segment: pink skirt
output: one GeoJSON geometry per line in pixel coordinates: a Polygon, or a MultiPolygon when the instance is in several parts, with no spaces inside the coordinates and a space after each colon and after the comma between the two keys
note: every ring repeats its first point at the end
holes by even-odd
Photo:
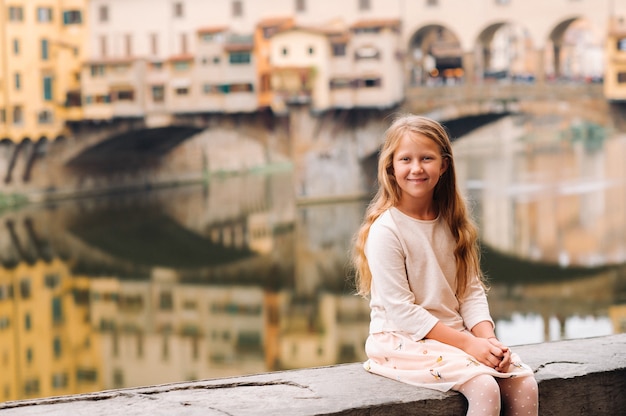
{"type": "Polygon", "coordinates": [[[511,351],[511,365],[507,372],[501,372],[480,363],[474,358],[456,347],[430,339],[414,341],[404,334],[395,332],[370,334],[366,342],[365,348],[368,359],[363,365],[367,371],[412,385],[429,388],[445,392],[451,389],[456,389],[469,380],[481,374],[486,374],[500,378],[506,378],[528,376],[534,376],[531,368],[522,362],[517,354],[511,351]]]}

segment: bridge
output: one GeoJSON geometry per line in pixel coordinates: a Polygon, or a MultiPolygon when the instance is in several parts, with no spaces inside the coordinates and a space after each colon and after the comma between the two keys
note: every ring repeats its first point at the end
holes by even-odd
{"type": "Polygon", "coordinates": [[[406,100],[399,106],[386,110],[362,109],[328,111],[321,114],[311,114],[306,106],[291,107],[287,116],[277,116],[268,111],[244,114],[193,114],[174,117],[170,125],[157,128],[149,128],[143,119],[118,119],[108,122],[83,122],[70,125],[73,133],[69,136],[50,142],[3,143],[0,147],[0,193],[5,197],[20,194],[31,200],[43,200],[71,195],[108,192],[126,188],[143,189],[170,184],[204,180],[212,174],[260,169],[272,165],[293,165],[296,194],[303,199],[363,194],[369,192],[373,178],[363,182],[364,164],[372,164],[391,114],[402,112],[425,114],[451,125],[462,126],[452,135],[459,136],[467,132],[468,120],[483,116],[517,113],[562,115],[567,118],[580,118],[603,126],[624,119],[624,109],[610,106],[603,97],[601,84],[585,83],[548,83],[526,84],[494,82],[477,84],[472,83],[435,87],[417,86],[407,89],[406,100]]]}

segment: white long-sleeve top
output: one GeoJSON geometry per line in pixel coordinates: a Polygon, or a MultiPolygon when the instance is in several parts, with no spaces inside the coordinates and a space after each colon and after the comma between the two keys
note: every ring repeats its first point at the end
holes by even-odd
{"type": "Polygon", "coordinates": [[[404,214],[396,208],[390,208],[373,222],[364,248],[372,276],[370,304],[371,312],[370,333],[401,331],[407,334],[414,340],[422,340],[438,321],[460,331],[471,328],[482,320],[492,322],[484,289],[477,276],[473,279],[466,295],[461,303],[456,296],[456,262],[454,256],[455,241],[446,223],[441,217],[430,221],[417,220],[404,214]]]}

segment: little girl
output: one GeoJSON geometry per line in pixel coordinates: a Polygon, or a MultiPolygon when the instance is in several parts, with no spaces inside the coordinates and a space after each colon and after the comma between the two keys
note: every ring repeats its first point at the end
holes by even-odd
{"type": "Polygon", "coordinates": [[[421,116],[408,115],[396,119],[387,130],[378,165],[378,191],[366,213],[364,221],[356,237],[354,256],[358,292],[370,298],[371,317],[370,333],[365,346],[368,359],[363,365],[368,371],[406,383],[442,391],[457,390],[468,400],[468,415],[500,415],[501,405],[509,415],[538,415],[538,389],[532,370],[496,338],[480,270],[477,231],[469,217],[465,203],[456,187],[455,171],[450,140],[444,128],[437,122],[421,116]]]}

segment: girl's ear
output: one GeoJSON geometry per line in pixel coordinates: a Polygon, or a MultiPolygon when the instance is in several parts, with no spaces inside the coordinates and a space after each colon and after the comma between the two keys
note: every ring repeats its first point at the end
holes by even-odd
{"type": "Polygon", "coordinates": [[[450,163],[449,157],[443,157],[442,161],[442,165],[440,171],[440,176],[444,174],[447,170],[449,166],[449,161],[450,163]]]}

